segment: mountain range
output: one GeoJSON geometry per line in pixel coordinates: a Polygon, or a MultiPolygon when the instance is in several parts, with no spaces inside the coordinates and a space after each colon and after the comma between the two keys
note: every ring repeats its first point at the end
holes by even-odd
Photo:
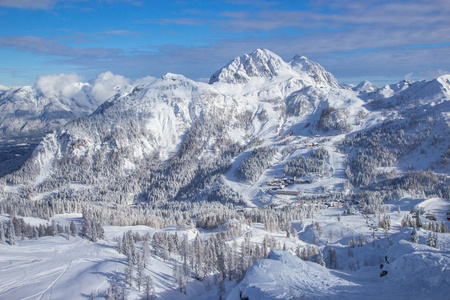
{"type": "MultiPolygon", "coordinates": [[[[199,160],[221,155],[230,144],[251,148],[250,144],[258,139],[262,145],[277,148],[280,153],[290,144],[280,146],[282,138],[288,135],[298,137],[294,144],[304,138],[321,140],[318,136],[327,136],[334,141],[341,140],[352,132],[364,131],[401,120],[407,115],[409,119],[430,117],[441,126],[439,133],[444,141],[448,122],[449,76],[442,76],[431,81],[411,82],[406,81],[378,88],[367,82],[352,89],[342,87],[335,77],[318,64],[298,55],[286,63],[278,56],[268,50],[257,49],[253,52],[235,59],[212,75],[209,84],[193,81],[183,76],[169,73],[158,79],[151,79],[148,83],[130,88],[126,87],[103,103],[91,114],[87,114],[97,103],[86,92],[88,85],[74,87],[80,97],[86,101],[82,103],[54,96],[43,99],[35,89],[27,87],[6,91],[3,95],[4,103],[22,107],[14,112],[27,111],[31,102],[36,107],[50,107],[45,113],[34,113],[41,116],[32,121],[38,124],[56,123],[84,114],[81,118],[69,122],[46,137],[37,148],[25,166],[34,170],[26,176],[28,182],[41,183],[58,172],[58,164],[63,161],[74,161],[74,167],[83,161],[83,172],[106,176],[111,173],[124,175],[139,169],[144,161],[163,163],[180,154],[189,139],[193,138],[199,151],[196,155],[199,160]],[[106,166],[112,165],[99,172],[95,166],[106,166]],[[22,106],[25,98],[28,102],[22,106]],[[203,132],[197,132],[201,126],[203,132]]],[[[444,144],[434,156],[442,155],[447,148],[444,144]]],[[[115,92],[122,89],[116,86],[115,92]]],[[[16,132],[21,132],[17,125],[16,132]]],[[[435,161],[430,161],[427,168],[435,161]]]]}
{"type": "Polygon", "coordinates": [[[11,257],[9,247],[0,243],[0,263],[3,256],[19,272],[0,288],[0,296],[28,297],[27,290],[33,295],[62,295],[67,288],[84,297],[129,291],[135,299],[141,297],[141,275],[147,273],[155,278],[158,296],[176,299],[180,297],[206,299],[214,297],[233,299],[360,298],[444,298],[448,294],[449,236],[445,214],[450,198],[449,164],[450,160],[450,75],[416,82],[406,80],[379,88],[366,80],[353,87],[340,82],[319,64],[299,55],[286,62],[270,50],[258,49],[234,59],[211,76],[209,82],[197,82],[178,74],[167,73],[160,78],[149,77],[134,81],[107,72],[84,84],[75,74],[42,76],[30,87],[0,88],[0,123],[6,148],[13,158],[28,152],[0,174],[0,221],[7,226],[8,244],[13,245],[12,229],[36,237],[37,241],[26,240],[17,249],[20,260],[11,257]],[[44,249],[36,259],[30,260],[27,245],[44,249]],[[52,276],[45,291],[37,284],[48,271],[52,276]],[[26,289],[19,289],[19,273],[29,278],[26,289]],[[40,225],[33,228],[20,222],[16,215],[40,225]],[[30,135],[39,143],[33,144],[27,139],[30,135]],[[71,233],[76,241],[68,241],[71,233]],[[72,282],[84,282],[74,287],[72,282]],[[65,233],[64,241],[58,240],[65,233]]]}

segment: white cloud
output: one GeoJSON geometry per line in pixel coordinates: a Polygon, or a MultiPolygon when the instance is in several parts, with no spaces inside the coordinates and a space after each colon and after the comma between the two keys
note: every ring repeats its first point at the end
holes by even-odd
{"type": "Polygon", "coordinates": [[[90,80],[90,94],[95,102],[99,105],[109,98],[113,96],[118,92],[124,89],[130,83],[130,79],[124,77],[120,75],[116,75],[109,71],[106,72],[99,75],[94,79],[90,80]]]}
{"type": "Polygon", "coordinates": [[[60,74],[42,75],[37,78],[34,84],[35,90],[47,98],[56,97],[62,102],[68,105],[79,105],[93,109],[105,101],[119,92],[130,92],[135,85],[143,85],[155,79],[152,77],[147,77],[135,80],[130,86],[130,79],[120,75],[116,75],[109,71],[99,75],[87,83],[82,81],[82,77],[74,73],[70,74],[60,74]]]}
{"type": "Polygon", "coordinates": [[[70,74],[65,74],[42,75],[37,78],[34,87],[37,91],[41,93],[47,98],[54,97],[65,99],[73,100],[80,105],[89,107],[88,99],[86,95],[83,91],[83,87],[87,84],[81,82],[82,77],[74,73],[70,74]]]}
{"type": "Polygon", "coordinates": [[[138,86],[148,84],[156,80],[156,78],[151,76],[145,76],[147,77],[140,78],[133,81],[132,84],[134,86],[138,86]]]}

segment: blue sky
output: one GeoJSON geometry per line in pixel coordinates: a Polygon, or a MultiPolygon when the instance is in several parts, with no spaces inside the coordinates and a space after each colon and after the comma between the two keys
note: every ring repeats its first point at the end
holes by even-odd
{"type": "Polygon", "coordinates": [[[379,85],[397,82],[405,78],[416,80],[435,77],[450,72],[450,0],[395,0],[389,1],[361,0],[271,1],[249,0],[212,1],[180,0],[153,1],[123,0],[0,0],[0,85],[32,85],[38,75],[61,73],[77,73],[88,80],[107,70],[131,78],[150,76],[160,76],[168,72],[179,73],[195,80],[205,78],[234,58],[258,48],[267,48],[288,61],[296,54],[304,55],[321,64],[341,81],[355,83],[367,79],[379,85]]]}

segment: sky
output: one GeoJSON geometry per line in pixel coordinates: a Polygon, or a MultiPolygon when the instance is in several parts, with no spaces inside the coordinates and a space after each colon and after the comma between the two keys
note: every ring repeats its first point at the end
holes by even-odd
{"type": "Polygon", "coordinates": [[[159,77],[168,72],[182,74],[191,79],[204,81],[234,58],[260,48],[269,49],[288,61],[296,54],[303,55],[316,62],[335,75],[339,81],[355,84],[363,80],[369,80],[379,86],[400,81],[404,79],[417,80],[434,78],[450,72],[450,1],[446,0],[318,0],[314,1],[290,0],[281,1],[241,0],[216,1],[178,0],[150,1],[138,0],[0,0],[0,86],[32,85],[39,75],[75,73],[85,79],[95,78],[98,74],[108,71],[133,79],[148,76],[159,77]]]}

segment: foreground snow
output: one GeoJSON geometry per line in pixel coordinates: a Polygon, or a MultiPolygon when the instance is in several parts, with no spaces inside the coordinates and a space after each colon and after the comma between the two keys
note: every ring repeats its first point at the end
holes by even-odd
{"type": "Polygon", "coordinates": [[[107,279],[117,275],[123,267],[123,258],[111,246],[99,243],[93,243],[81,238],[75,238],[68,240],[64,237],[46,237],[36,241],[32,240],[20,242],[19,246],[0,245],[0,275],[2,279],[0,287],[0,299],[86,299],[92,292],[96,294],[104,292],[109,286],[107,279]]]}
{"type": "Polygon", "coordinates": [[[332,274],[329,270],[315,263],[301,260],[301,259],[287,252],[279,250],[272,250],[267,259],[261,261],[252,266],[247,272],[246,276],[242,282],[231,292],[227,299],[238,299],[247,297],[250,299],[289,299],[303,297],[309,298],[314,297],[327,297],[329,298],[336,297],[336,288],[346,289],[355,284],[332,274]]]}
{"type": "MultiPolygon", "coordinates": [[[[228,296],[228,300],[247,298],[252,299],[389,299],[448,299],[448,293],[450,289],[450,253],[446,251],[438,251],[426,246],[420,246],[401,239],[388,248],[386,252],[387,261],[382,261],[382,269],[388,272],[385,276],[380,277],[380,265],[366,266],[357,271],[331,270],[312,262],[302,260],[288,252],[279,250],[272,250],[267,259],[258,262],[249,269],[244,279],[228,296]]],[[[343,255],[338,255],[338,259],[344,259],[343,255]]],[[[376,243],[377,248],[384,243],[376,243]]],[[[379,255],[384,251],[376,251],[379,255]]],[[[363,247],[372,247],[371,245],[367,245],[363,247]]],[[[402,234],[407,237],[404,231],[402,234]]]]}
{"type": "MultiPolygon", "coordinates": [[[[376,222],[373,216],[365,216],[361,214],[345,215],[342,207],[324,209],[312,218],[294,222],[292,226],[298,230],[298,236],[289,237],[283,232],[268,232],[261,223],[254,223],[250,226],[241,223],[242,235],[231,238],[226,243],[242,243],[244,234],[250,233],[251,242],[261,245],[265,235],[275,239],[281,248],[286,247],[286,251],[274,249],[267,257],[249,268],[243,280],[235,288],[236,281],[225,281],[226,294],[230,300],[242,297],[252,299],[362,299],[432,299],[446,299],[450,288],[450,236],[446,233],[438,233],[439,250],[425,245],[429,231],[422,229],[418,230],[419,244],[410,242],[411,228],[400,228],[399,223],[409,207],[423,207],[441,219],[440,211],[449,204],[450,200],[434,198],[426,200],[403,199],[388,212],[392,226],[387,239],[382,231],[373,232],[371,224],[376,222]],[[334,249],[338,269],[331,269],[310,261],[304,261],[295,256],[296,249],[314,243],[315,239],[327,264],[329,249],[334,249]],[[349,247],[348,240],[360,236],[363,241],[362,246],[349,247]],[[312,222],[319,222],[322,233],[315,229],[312,222]],[[388,272],[385,276],[379,277],[382,271],[388,272]],[[398,214],[397,206],[404,210],[398,214]]],[[[198,234],[204,241],[219,230],[225,230],[229,222],[239,226],[238,220],[230,220],[219,229],[211,231],[193,228],[183,229],[172,226],[162,229],[156,229],[145,226],[105,226],[105,239],[95,243],[79,237],[67,239],[65,234],[53,237],[44,237],[37,240],[18,240],[18,246],[0,244],[0,299],[85,299],[91,296],[104,297],[110,284],[124,281],[124,271],[127,265],[126,256],[117,252],[116,239],[130,230],[141,235],[158,233],[177,234],[181,237],[186,233],[191,242],[198,234]]],[[[153,279],[156,296],[161,299],[213,299],[217,297],[217,286],[214,279],[215,275],[210,274],[202,281],[189,278],[185,294],[179,292],[174,281],[173,272],[174,262],[181,259],[176,255],[165,261],[152,253],[144,272],[153,279]]],[[[80,215],[56,215],[53,220],[63,226],[72,220],[81,225],[80,215]]],[[[126,285],[128,299],[142,299],[143,291],[126,285]]],[[[25,218],[26,222],[34,225],[47,223],[35,218],[25,218]]],[[[9,220],[7,215],[0,215],[2,222],[9,220]]]]}

